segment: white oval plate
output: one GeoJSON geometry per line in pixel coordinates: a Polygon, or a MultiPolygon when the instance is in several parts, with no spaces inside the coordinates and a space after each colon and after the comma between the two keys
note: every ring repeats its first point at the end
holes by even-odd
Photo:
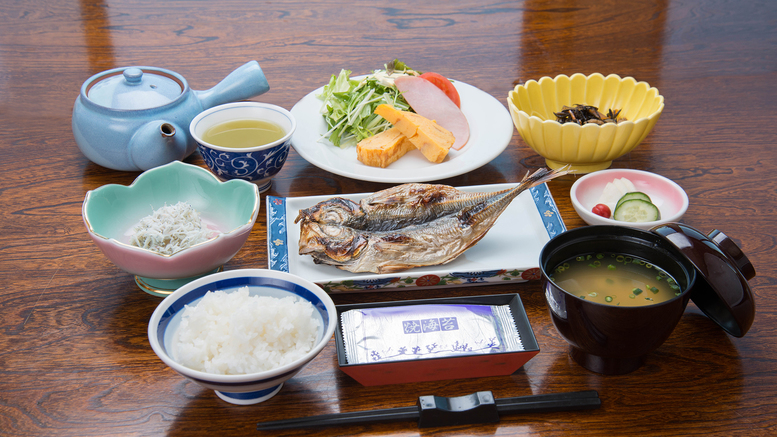
{"type": "Polygon", "coordinates": [[[462,111],[467,119],[470,127],[470,138],[467,144],[459,151],[451,149],[448,155],[442,163],[434,164],[425,159],[419,151],[412,151],[386,168],[371,167],[363,164],[356,159],[356,146],[339,149],[321,137],[327,132],[326,123],[320,111],[323,102],[316,96],[322,93],[323,87],[311,92],[293,106],[291,112],[297,120],[297,128],[292,137],[292,146],[305,160],[318,167],[338,175],[365,181],[392,183],[424,182],[438,180],[460,175],[485,165],[504,151],[512,138],[514,127],[509,113],[505,106],[492,96],[475,87],[459,81],[453,81],[455,86],[460,95],[462,111]]]}

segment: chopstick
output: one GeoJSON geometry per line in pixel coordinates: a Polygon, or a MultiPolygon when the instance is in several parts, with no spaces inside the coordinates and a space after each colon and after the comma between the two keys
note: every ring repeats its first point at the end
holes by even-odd
{"type": "Polygon", "coordinates": [[[260,422],[257,427],[258,430],[277,430],[301,428],[312,426],[334,426],[360,424],[365,424],[377,422],[386,422],[415,420],[419,417],[418,407],[404,407],[384,410],[363,411],[346,413],[336,413],[305,417],[297,419],[286,419],[274,421],[260,422]]]}
{"type": "Polygon", "coordinates": [[[263,422],[258,423],[257,430],[278,430],[309,427],[334,426],[417,420],[420,428],[478,423],[498,423],[501,414],[534,413],[587,410],[599,408],[601,403],[597,390],[588,391],[534,395],[499,399],[494,399],[490,391],[478,392],[474,394],[453,398],[430,396],[421,396],[416,406],[387,409],[329,414],[292,419],[263,422]]]}

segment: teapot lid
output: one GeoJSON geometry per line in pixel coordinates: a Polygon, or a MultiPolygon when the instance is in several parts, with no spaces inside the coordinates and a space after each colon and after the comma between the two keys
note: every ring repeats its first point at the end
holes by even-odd
{"type": "Polygon", "coordinates": [[[688,225],[677,223],[655,226],[651,231],[660,235],[677,247],[694,266],[697,271],[697,279],[690,298],[704,313],[730,334],[737,337],[743,337],[751,326],[754,318],[755,306],[753,295],[748,283],[756,274],[753,265],[737,245],[728,237],[719,230],[714,230],[707,235],[688,225]]]}
{"type": "Polygon", "coordinates": [[[145,67],[127,67],[107,71],[92,78],[86,86],[86,95],[90,101],[101,106],[113,109],[132,110],[155,108],[169,103],[178,98],[186,88],[184,81],[173,73],[164,70],[145,67]]]}

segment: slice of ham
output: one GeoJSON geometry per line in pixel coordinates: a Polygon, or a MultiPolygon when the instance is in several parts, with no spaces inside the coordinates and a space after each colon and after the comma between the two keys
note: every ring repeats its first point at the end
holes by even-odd
{"type": "Polygon", "coordinates": [[[454,135],[455,141],[452,148],[459,150],[466,144],[469,138],[469,127],[465,115],[446,94],[429,81],[420,77],[410,76],[405,76],[395,79],[395,86],[402,92],[405,99],[417,114],[435,121],[454,135]]]}

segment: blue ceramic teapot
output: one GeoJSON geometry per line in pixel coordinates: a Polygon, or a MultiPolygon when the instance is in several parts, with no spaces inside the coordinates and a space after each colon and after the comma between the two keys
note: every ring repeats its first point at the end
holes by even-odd
{"type": "Polygon", "coordinates": [[[195,151],[197,146],[189,131],[189,124],[194,117],[205,109],[228,102],[247,99],[269,91],[269,85],[257,61],[250,61],[231,73],[213,88],[203,91],[191,90],[187,82],[181,75],[165,69],[150,67],[129,67],[113,69],[94,75],[83,84],[73,109],[72,128],[76,142],[82,153],[93,162],[104,167],[125,171],[144,171],[177,160],[182,160],[195,151]]]}

